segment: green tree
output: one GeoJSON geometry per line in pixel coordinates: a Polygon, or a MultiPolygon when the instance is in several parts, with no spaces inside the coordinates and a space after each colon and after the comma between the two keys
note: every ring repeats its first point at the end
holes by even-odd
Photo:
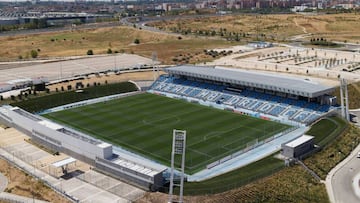
{"type": "Polygon", "coordinates": [[[37,58],[38,56],[38,52],[35,50],[31,50],[30,54],[32,58],[37,58]]]}

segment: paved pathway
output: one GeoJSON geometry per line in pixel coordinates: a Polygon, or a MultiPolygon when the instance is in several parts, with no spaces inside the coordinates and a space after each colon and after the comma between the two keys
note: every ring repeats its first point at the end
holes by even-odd
{"type": "Polygon", "coordinates": [[[210,169],[205,169],[192,175],[188,175],[188,181],[202,181],[212,177],[226,173],[237,168],[239,168],[256,161],[266,157],[281,149],[281,144],[288,142],[293,139],[299,137],[309,129],[306,127],[300,127],[294,131],[282,136],[275,139],[256,148],[242,154],[236,157],[214,167],[210,169]]]}
{"type": "Polygon", "coordinates": [[[326,178],[326,183],[325,181],[327,191],[331,202],[334,203],[356,203],[360,202],[360,197],[356,194],[360,193],[359,181],[360,167],[360,160],[357,156],[357,154],[360,150],[360,145],[358,145],[348,157],[341,162],[334,168],[330,171],[326,178]]]}
{"type": "Polygon", "coordinates": [[[2,174],[0,172],[0,193],[4,191],[6,189],[8,182],[7,178],[2,174]]]}
{"type": "MultiPolygon", "coordinates": [[[[36,169],[32,166],[25,162],[10,154],[6,151],[0,148],[0,156],[2,156],[14,163],[21,168],[31,174],[35,174],[38,178],[52,185],[52,187],[56,188],[69,196],[73,197],[81,202],[92,202],[95,200],[99,203],[109,203],[113,202],[120,203],[118,202],[125,203],[132,202],[124,198],[116,195],[78,179],[76,178],[72,178],[68,180],[58,179],[51,176],[40,170],[36,169]]],[[[3,198],[4,193],[0,193],[0,199],[3,198]]],[[[18,202],[28,202],[24,200],[18,202]]],[[[143,196],[140,193],[139,196],[143,196]]]]}

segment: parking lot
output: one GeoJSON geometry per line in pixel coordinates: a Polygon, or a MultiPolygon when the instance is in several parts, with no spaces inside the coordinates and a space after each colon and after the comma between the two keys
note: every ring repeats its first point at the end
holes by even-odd
{"type": "Polygon", "coordinates": [[[152,65],[152,60],[141,56],[128,54],[116,54],[112,55],[97,56],[78,59],[67,60],[55,62],[38,64],[27,66],[20,67],[16,68],[2,69],[0,71],[0,83],[4,83],[11,80],[20,79],[32,78],[45,77],[51,81],[56,80],[72,77],[79,75],[99,72],[109,70],[131,68],[135,68],[139,67],[143,65],[152,65]]]}

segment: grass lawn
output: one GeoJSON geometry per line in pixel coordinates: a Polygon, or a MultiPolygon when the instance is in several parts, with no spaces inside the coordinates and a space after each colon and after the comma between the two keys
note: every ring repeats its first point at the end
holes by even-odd
{"type": "Polygon", "coordinates": [[[105,102],[67,110],[44,115],[46,117],[69,126],[73,127],[96,137],[112,143],[121,146],[167,165],[170,165],[170,161],[172,137],[172,129],[178,129],[187,130],[186,173],[193,173],[204,168],[208,164],[246,147],[246,144],[256,139],[260,141],[289,128],[290,126],[274,122],[263,120],[212,108],[190,103],[185,101],[149,94],[143,94],[105,102]]]}
{"type": "Polygon", "coordinates": [[[285,166],[283,161],[275,158],[273,156],[269,156],[265,158],[253,163],[238,169],[222,175],[200,182],[186,182],[184,186],[184,193],[187,195],[212,194],[227,191],[247,184],[253,181],[264,177],[284,168],[285,166]]]}
{"type": "Polygon", "coordinates": [[[318,145],[323,147],[331,141],[343,131],[346,126],[346,121],[339,117],[328,117],[321,120],[312,126],[310,130],[306,133],[315,137],[314,142],[318,145]]]}

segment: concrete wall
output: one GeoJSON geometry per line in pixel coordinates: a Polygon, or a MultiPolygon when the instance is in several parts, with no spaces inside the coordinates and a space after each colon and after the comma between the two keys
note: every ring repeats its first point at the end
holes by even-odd
{"type": "Polygon", "coordinates": [[[53,150],[62,152],[71,156],[79,160],[87,163],[95,167],[103,172],[113,176],[117,178],[126,180],[147,190],[156,190],[163,185],[162,171],[153,176],[150,176],[114,163],[108,160],[114,156],[112,148],[112,145],[92,139],[79,132],[65,128],[59,125],[50,125],[50,123],[44,125],[42,121],[42,117],[36,116],[21,109],[14,111],[14,108],[10,106],[0,107],[0,120],[8,125],[17,129],[31,137],[36,142],[53,150]],[[70,132],[76,133],[74,135],[70,135],[58,129],[66,129],[70,132]],[[52,127],[45,126],[47,125],[52,127]]]}
{"type": "Polygon", "coordinates": [[[162,172],[160,172],[153,177],[145,175],[131,169],[123,167],[104,159],[97,158],[96,161],[96,168],[97,168],[106,173],[112,176],[129,181],[131,181],[131,183],[135,184],[140,187],[145,189],[155,191],[159,188],[163,186],[163,181],[162,172]]]}
{"type": "Polygon", "coordinates": [[[282,154],[287,157],[292,158],[298,158],[314,149],[314,142],[312,138],[311,140],[310,140],[295,147],[292,147],[288,146],[285,144],[282,145],[282,154]]]}
{"type": "MultiPolygon", "coordinates": [[[[21,115],[16,112],[12,110],[8,110],[8,115],[16,125],[20,126],[32,134],[28,136],[36,137],[59,147],[62,148],[68,149],[80,155],[93,159],[97,157],[107,159],[112,157],[112,145],[108,145],[104,147],[99,146],[100,142],[90,142],[91,140],[84,135],[77,131],[70,130],[80,136],[76,137],[72,136],[48,127],[39,123],[40,119],[38,120],[34,120],[28,117],[21,115]]],[[[37,118],[33,114],[33,118],[37,118]]]]}

